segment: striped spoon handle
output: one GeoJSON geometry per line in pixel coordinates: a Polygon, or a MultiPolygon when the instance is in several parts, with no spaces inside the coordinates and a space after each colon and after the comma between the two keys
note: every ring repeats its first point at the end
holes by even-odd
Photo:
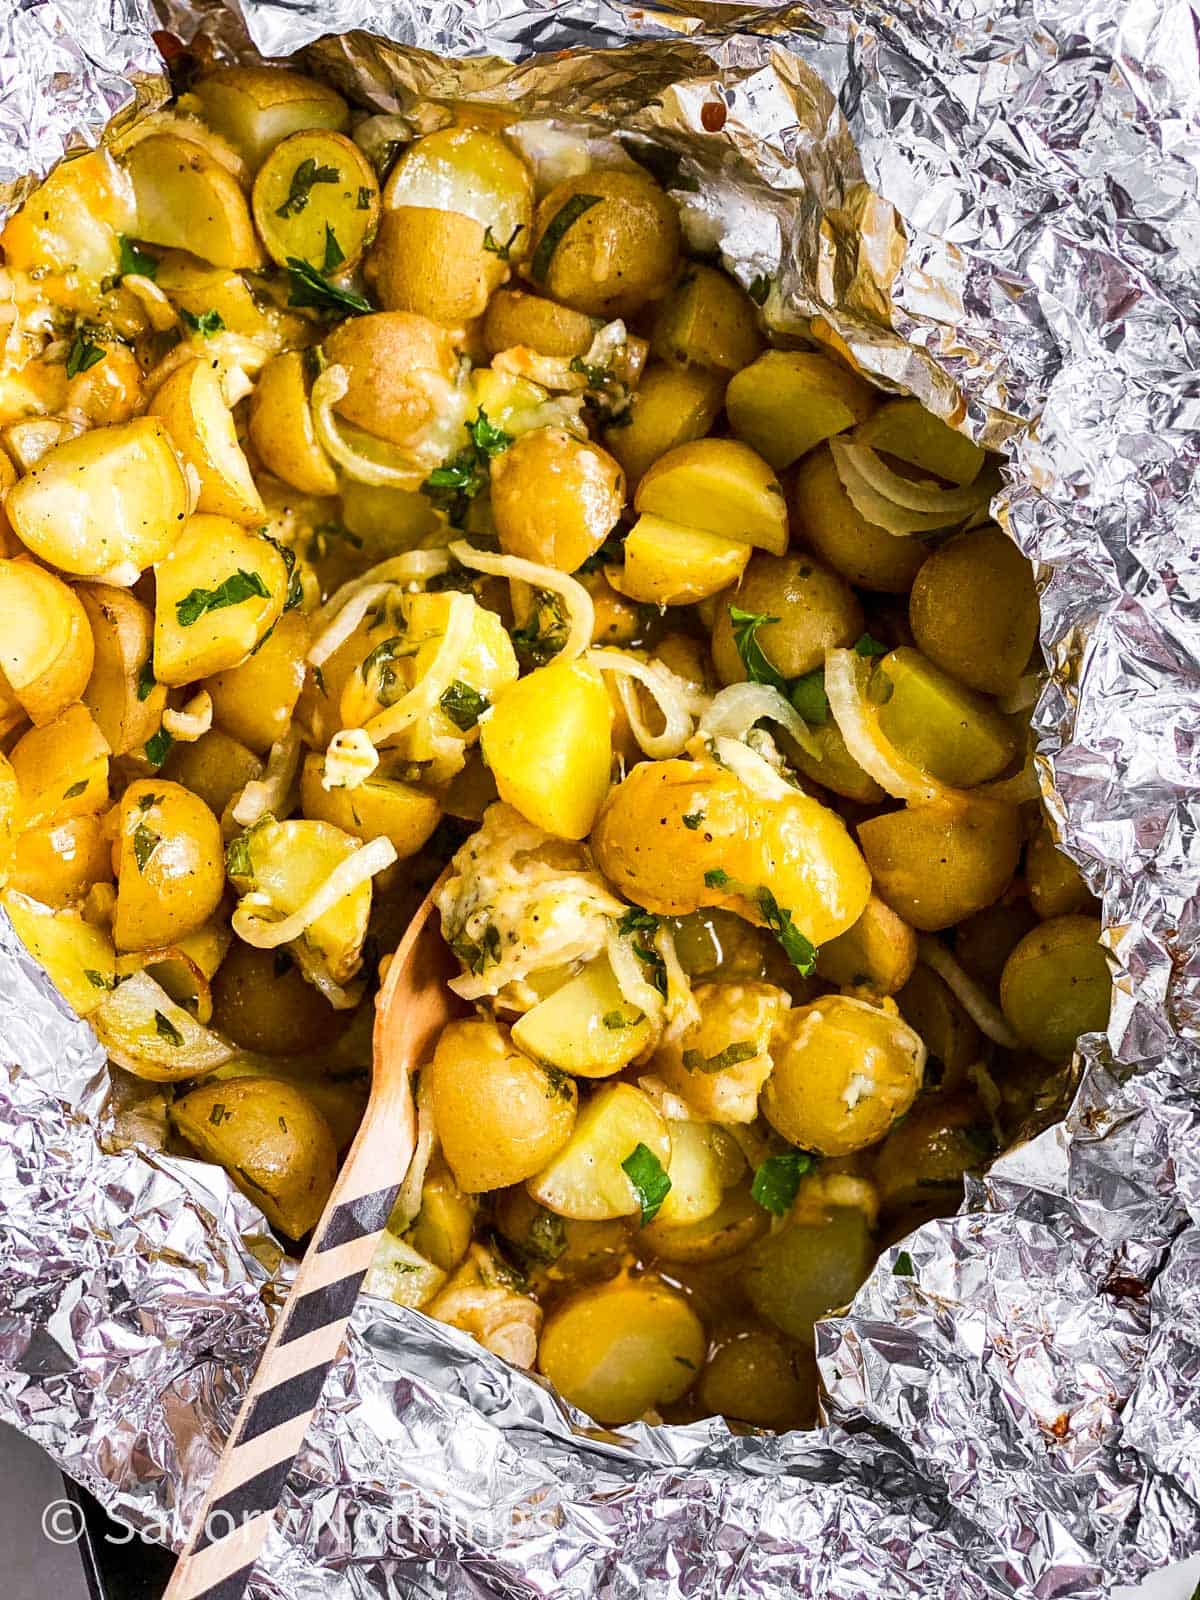
{"type": "Polygon", "coordinates": [[[424,902],[393,958],[377,1002],[371,1094],[365,1115],[267,1344],[164,1596],[164,1600],[241,1600],[331,1367],[339,1351],[347,1322],[415,1146],[415,1115],[409,1080],[452,1010],[446,988],[447,956],[436,927],[431,894],[424,902]]]}

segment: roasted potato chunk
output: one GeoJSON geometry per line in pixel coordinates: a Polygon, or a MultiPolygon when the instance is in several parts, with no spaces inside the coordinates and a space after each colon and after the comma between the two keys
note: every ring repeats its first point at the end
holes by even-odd
{"type": "Polygon", "coordinates": [[[618,463],[604,450],[560,428],[540,428],[524,434],[494,460],[491,473],[491,508],[502,550],[511,555],[572,572],[597,551],[619,519],[625,503],[624,475],[618,463]]]}
{"type": "Polygon", "coordinates": [[[94,666],[81,696],[116,757],[141,748],[160,726],[167,690],[153,679],[152,656],[153,613],[128,591],[104,585],[79,585],[76,591],[87,617],[94,642],[94,666]]]}
{"type": "Polygon", "coordinates": [[[1020,850],[1020,827],[1016,808],[978,799],[907,808],[871,818],[858,825],[859,839],[879,896],[904,919],[923,932],[945,929],[998,900],[1016,871],[1020,850]]]}
{"type": "Polygon", "coordinates": [[[191,89],[200,105],[205,121],[235,148],[253,172],[276,144],[297,131],[320,128],[344,131],[350,118],[344,99],[326,84],[291,71],[272,67],[220,67],[199,77],[191,89]]]}
{"type": "Polygon", "coordinates": [[[26,557],[0,561],[0,670],[15,699],[37,727],[52,721],[83,694],[95,663],[93,640],[88,617],[76,591],[26,557]]]}
{"type": "Polygon", "coordinates": [[[208,359],[196,359],[177,368],[152,396],[150,412],[162,421],[180,457],[195,470],[201,486],[196,510],[253,525],[265,520],[265,509],[237,435],[231,410],[226,403],[219,372],[208,359]]]}
{"type": "Polygon", "coordinates": [[[254,220],[260,237],[272,259],[283,267],[296,258],[326,273],[351,271],[375,235],[379,219],[379,193],[374,171],[358,147],[343,134],[325,129],[304,129],[283,139],[263,158],[254,181],[252,199],[254,220]]]}
{"type": "Polygon", "coordinates": [[[125,154],[124,163],[134,188],[137,210],[136,237],[152,244],[187,250],[214,265],[241,269],[262,267],[264,261],[243,190],[229,169],[198,143],[164,132],[141,139],[125,154]]]}
{"type": "Polygon", "coordinates": [[[132,783],[122,798],[117,818],[113,853],[118,885],[113,932],[119,950],[145,950],[172,944],[202,926],[215,913],[225,887],[223,844],[217,819],[203,802],[182,787],[157,777],[132,783]]]}
{"type": "Polygon", "coordinates": [[[593,171],[557,184],[539,203],[534,220],[532,250],[527,267],[532,282],[554,298],[581,312],[608,317],[625,316],[661,294],[672,280],[678,259],[680,232],[676,208],[659,186],[646,174],[613,169],[593,171]]]}
{"type": "Polygon", "coordinates": [[[243,663],[281,616],[287,596],[290,574],[276,545],[226,518],[198,514],[188,520],[172,552],[157,565],[154,647],[154,677],[169,686],[189,683],[243,663]]]}
{"type": "Polygon", "coordinates": [[[930,659],[961,682],[982,693],[1009,694],[1028,664],[1037,639],[1038,607],[1032,568],[1017,548],[998,528],[987,527],[958,535],[933,551],[914,581],[908,614],[917,644],[930,659]]]}

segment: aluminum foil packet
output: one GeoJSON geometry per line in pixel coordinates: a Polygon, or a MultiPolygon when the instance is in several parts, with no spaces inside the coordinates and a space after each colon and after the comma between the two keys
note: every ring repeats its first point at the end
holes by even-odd
{"type": "MultiPolygon", "coordinates": [[[[1200,1547],[1200,512],[1200,78],[1195,15],[1185,0],[950,0],[759,7],[706,0],[656,8],[607,0],[242,0],[240,13],[170,0],[157,22],[144,0],[32,0],[0,17],[0,180],[13,200],[63,155],[166,93],[150,29],[210,33],[223,53],[293,54],[371,107],[405,116],[426,99],[483,96],[543,125],[654,141],[678,153],[687,228],[744,282],[769,277],[768,319],[785,334],[821,313],[881,383],[908,391],[1009,458],[998,516],[1038,569],[1048,681],[1037,711],[1040,776],[1064,842],[1102,899],[1115,996],[1108,1036],[1086,1039],[1065,1119],[997,1161],[954,1219],[929,1224],[884,1256],[847,1315],[818,1329],[827,1425],[812,1434],[734,1437],[721,1422],[602,1432],[457,1332],[391,1305],[361,1300],[250,1589],[256,1600],[358,1600],[367,1596],[963,1596],[1093,1597],[1200,1547]]],[[[144,1536],[177,1543],[233,1416],[288,1274],[262,1218],[214,1167],[158,1155],[148,1137],[114,1140],[102,1054],[6,929],[0,935],[0,1411],[144,1536]]]]}

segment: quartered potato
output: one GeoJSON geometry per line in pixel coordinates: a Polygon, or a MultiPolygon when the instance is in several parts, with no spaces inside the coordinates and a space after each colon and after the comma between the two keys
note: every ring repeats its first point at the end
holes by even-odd
{"type": "Polygon", "coordinates": [[[982,1058],[982,1039],[979,1029],[944,980],[922,962],[915,967],[894,998],[901,1014],[924,1042],[929,1058],[927,1072],[928,1080],[943,1088],[957,1086],[963,1082],[969,1068],[982,1058]]]}
{"type": "Polygon", "coordinates": [[[843,988],[869,989],[880,995],[893,995],[908,982],[917,959],[917,939],[915,930],[873,893],[863,913],[850,929],[822,946],[818,956],[816,969],[819,976],[843,988]]]}
{"type": "Polygon", "coordinates": [[[597,319],[546,298],[517,289],[503,288],[496,291],[488,301],[483,328],[484,343],[491,355],[518,347],[530,349],[541,355],[565,359],[582,358],[590,348],[600,325],[597,319]]]}
{"type": "Polygon", "coordinates": [[[301,784],[301,806],[305,817],[330,823],[365,842],[378,837],[388,838],[401,861],[417,853],[429,839],[441,818],[442,806],[438,797],[399,779],[373,773],[354,788],[325,784],[325,758],[313,752],[305,758],[301,784]]]}
{"type": "Polygon", "coordinates": [[[813,449],[798,465],[791,486],[791,513],[795,533],[824,562],[847,581],[864,589],[892,594],[903,594],[909,591],[929,552],[922,541],[895,537],[862,517],[843,487],[830,451],[826,448],[813,449]]]}
{"type": "Polygon", "coordinates": [[[630,487],[634,489],[654,462],[677,447],[704,437],[720,414],[726,381],[721,374],[699,366],[680,368],[652,361],[647,367],[627,407],[604,433],[604,445],[624,469],[630,487]]]}
{"type": "Polygon", "coordinates": [[[786,678],[798,677],[823,665],[826,650],[852,643],[863,632],[863,612],[855,595],[842,578],[804,554],[754,554],[738,586],[717,609],[711,649],[716,670],[724,684],[744,681],[748,671],[735,642],[733,609],[764,618],[754,637],[771,666],[786,678]]]}
{"type": "Polygon", "coordinates": [[[342,97],[325,84],[285,69],[260,67],[220,67],[196,79],[191,91],[207,124],[227,139],[252,170],[256,170],[270,150],[284,139],[301,130],[328,129],[343,131],[349,122],[348,106],[342,97]]]}
{"type": "Polygon", "coordinates": [[[654,462],[642,476],[633,501],[636,509],[767,550],[780,557],[786,551],[788,535],[787,514],[783,491],[768,463],[738,441],[709,438],[678,446],[654,462]]]}
{"type": "Polygon", "coordinates": [[[1025,871],[1030,902],[1039,917],[1045,919],[1092,910],[1093,897],[1076,864],[1059,849],[1048,821],[1044,817],[1026,848],[1025,871]]]}
{"type": "Polygon", "coordinates": [[[986,800],[948,802],[904,809],[869,818],[858,826],[859,841],[872,875],[876,892],[894,911],[918,929],[929,932],[947,928],[998,900],[1017,869],[1021,840],[1017,809],[986,800]]]}
{"type": "Polygon", "coordinates": [[[93,670],[94,648],[88,616],[76,591],[26,557],[0,561],[0,672],[20,707],[38,727],[50,722],[83,694],[93,670]]]}
{"type": "Polygon", "coordinates": [[[39,827],[24,828],[16,837],[8,874],[8,886],[48,906],[59,907],[81,901],[93,884],[112,882],[111,841],[105,836],[103,819],[93,814],[75,816],[39,827]]]}
{"type": "Polygon", "coordinates": [[[95,813],[107,807],[110,746],[84,704],[75,703],[49,723],[25,732],[10,749],[9,758],[20,789],[22,819],[26,825],[55,822],[71,817],[95,813]]]}
{"type": "Polygon", "coordinates": [[[633,1215],[643,1210],[642,1198],[625,1166],[642,1146],[664,1172],[670,1161],[670,1136],[666,1122],[645,1093],[629,1084],[619,1083],[598,1088],[581,1108],[572,1132],[555,1157],[528,1180],[527,1189],[532,1198],[557,1215],[583,1221],[595,1221],[633,1215]]]}
{"type": "Polygon", "coordinates": [[[903,646],[878,660],[866,691],[876,707],[877,725],[889,743],[912,764],[952,787],[968,788],[998,776],[1017,755],[1018,737],[1015,728],[987,700],[962,686],[917,651],[903,646]]]}
{"type": "Polygon", "coordinates": [[[153,612],[127,590],[99,584],[80,584],[74,589],[89,622],[94,646],[93,667],[81,697],[116,757],[143,747],[160,725],[166,700],[166,688],[153,679],[152,664],[153,612]]]}
{"type": "Polygon", "coordinates": [[[624,1000],[607,957],[600,956],[522,1015],[513,1025],[512,1041],[534,1060],[562,1071],[589,1078],[606,1077],[625,1068],[653,1043],[654,1031],[644,1015],[624,1000]]]}
{"type": "Polygon", "coordinates": [[[688,605],[718,593],[740,579],[750,558],[750,547],[741,541],[706,532],[647,513],[640,516],[624,542],[624,566],[610,570],[610,576],[621,592],[636,600],[659,605],[688,605]]]}
{"type": "Polygon", "coordinates": [[[520,261],[528,253],[533,190],[531,173],[522,158],[497,134],[484,128],[459,126],[438,130],[414,141],[395,164],[384,188],[383,202],[386,213],[403,208],[457,214],[475,221],[481,230],[480,247],[485,239],[498,264],[520,261]]]}
{"type": "Polygon", "coordinates": [[[868,418],[876,404],[876,391],[848,369],[820,354],[796,351],[768,350],[734,376],[726,393],[726,409],[733,435],[747,444],[779,471],[830,437],[841,433],[868,418]]]}
{"type": "Polygon", "coordinates": [[[109,933],[84,919],[77,909],[53,909],[11,888],[0,891],[0,902],[29,953],[44,967],[59,992],[77,1015],[88,1018],[99,1007],[115,983],[116,957],[109,933]]]}
{"type": "Polygon", "coordinates": [[[223,843],[217,818],[201,800],[180,786],[157,777],[132,783],[123,796],[116,818],[113,854],[118,883],[113,933],[117,948],[124,951],[153,949],[170,945],[201,927],[215,913],[225,888],[223,843]]]}
{"type": "Polygon", "coordinates": [[[345,1027],[345,1015],[332,1009],[317,989],[306,981],[287,951],[260,950],[235,939],[213,977],[213,1028],[242,1049],[270,1057],[299,1055],[329,1047],[345,1027]]]}
{"type": "Polygon", "coordinates": [[[280,617],[287,597],[290,576],[277,546],[225,517],[198,515],[189,518],[172,550],[155,568],[156,592],[154,650],[154,677],[167,685],[184,684],[241,664],[280,617]]]}
{"type": "Polygon", "coordinates": [[[342,134],[323,128],[295,132],[275,146],[259,165],[252,192],[253,215],[259,236],[272,259],[283,267],[296,258],[326,273],[352,271],[375,234],[379,219],[379,193],[374,171],[356,144],[342,134]]]}
{"type": "Polygon", "coordinates": [[[265,755],[287,732],[305,680],[309,625],[298,610],[290,610],[280,616],[270,632],[245,660],[207,679],[204,685],[212,698],[214,724],[253,751],[265,755]]]}
{"type": "Polygon", "coordinates": [[[597,551],[617,523],[626,501],[624,475],[618,463],[604,450],[558,428],[540,428],[524,434],[494,460],[491,471],[491,510],[502,551],[518,557],[572,572],[597,551]]]}
{"type": "Polygon", "coordinates": [[[310,409],[305,357],[301,351],[288,351],[276,357],[262,371],[250,401],[248,435],[264,466],[286,483],[306,494],[329,495],[337,493],[338,481],[332,464],[316,438],[310,409]]]}
{"type": "Polygon", "coordinates": [[[812,1347],[814,1322],[848,1304],[869,1271],[874,1257],[867,1214],[857,1206],[833,1205],[820,1212],[806,1214],[751,1247],[742,1276],[746,1294],[759,1315],[799,1343],[812,1347]]]}
{"type": "Polygon", "coordinates": [[[961,1198],[964,1173],[982,1168],[994,1151],[994,1137],[990,1121],[979,1102],[969,1094],[942,1094],[923,1098],[878,1147],[873,1173],[882,1212],[894,1214],[939,1203],[945,1209],[956,1208],[961,1198]]]}
{"type": "Polygon", "coordinates": [[[229,518],[253,526],[265,520],[265,509],[238,439],[232,412],[226,403],[219,368],[208,359],[198,359],[177,368],[151,398],[151,413],[161,420],[181,458],[196,472],[200,484],[197,511],[229,518]]]}
{"type": "Polygon", "coordinates": [[[812,1425],[816,1412],[816,1373],[813,1361],[776,1334],[762,1329],[748,1329],[720,1347],[709,1359],[700,1381],[698,1395],[705,1412],[729,1417],[761,1427],[783,1430],[812,1425]]]}
{"type": "Polygon", "coordinates": [[[687,266],[658,309],[651,338],[651,353],[662,360],[684,366],[697,365],[721,373],[734,374],[755,360],[763,345],[754,303],[732,278],[712,267],[694,264],[687,266]]]}
{"type": "Polygon", "coordinates": [[[162,769],[164,777],[186,788],[202,800],[216,816],[223,817],[227,807],[248,782],[261,776],[264,765],[253,752],[215,726],[193,742],[174,744],[162,769]]]}
{"type": "Polygon", "coordinates": [[[234,270],[215,266],[183,251],[169,250],[159,258],[153,281],[181,311],[196,319],[217,315],[224,330],[253,342],[268,354],[289,342],[307,347],[312,338],[311,327],[298,313],[287,311],[266,297],[255,294],[254,281],[234,270]]]}
{"type": "Polygon", "coordinates": [[[133,232],[136,238],[157,245],[185,250],[214,265],[242,269],[260,268],[265,262],[243,190],[228,168],[198,143],[165,132],[140,139],[124,156],[124,164],[134,189],[137,219],[133,232]]]}

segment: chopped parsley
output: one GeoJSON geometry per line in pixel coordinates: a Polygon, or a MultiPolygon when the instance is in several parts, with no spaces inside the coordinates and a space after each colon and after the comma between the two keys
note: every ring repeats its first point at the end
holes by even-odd
{"type": "Polygon", "coordinates": [[[498,963],[501,955],[501,938],[499,930],[494,924],[489,923],[485,927],[478,940],[472,940],[463,932],[448,940],[451,950],[473,975],[479,975],[488,967],[498,963]]]}
{"type": "Polygon", "coordinates": [[[361,315],[371,313],[372,307],[363,296],[331,282],[307,262],[295,257],[288,257],[286,263],[291,285],[288,304],[294,307],[306,307],[322,310],[361,315]]]}
{"type": "Polygon", "coordinates": [[[152,657],[147,657],[140,670],[137,683],[137,698],[140,703],[148,699],[157,683],[154,676],[152,657]]]}
{"type": "Polygon", "coordinates": [[[666,147],[652,144],[642,144],[631,138],[621,138],[620,143],[629,156],[653,176],[663,189],[687,192],[699,192],[700,184],[698,179],[680,172],[684,153],[666,147]]]}
{"type": "Polygon", "coordinates": [[[567,231],[587,212],[602,201],[601,196],[577,192],[568,198],[551,219],[535,248],[530,266],[530,273],[533,280],[539,284],[544,283],[554,254],[567,231]]]}
{"type": "Polygon", "coordinates": [[[624,541],[619,532],[615,529],[605,539],[598,549],[576,569],[577,574],[589,574],[608,564],[622,565],[625,558],[624,541]]]}
{"type": "Polygon", "coordinates": [[[763,306],[769,295],[771,287],[771,278],[765,274],[757,274],[748,285],[747,293],[754,303],[760,307],[763,306]]]}
{"type": "Polygon", "coordinates": [[[728,608],[734,643],[750,682],[764,684],[774,688],[786,695],[788,691],[788,682],[766,657],[758,638],[760,627],[779,622],[778,616],[753,613],[731,604],[728,608]]]}
{"type": "Polygon", "coordinates": [[[705,886],[716,888],[725,888],[731,881],[730,876],[724,869],[714,868],[706,871],[704,875],[705,886]]]}
{"type": "Polygon", "coordinates": [[[231,839],[227,847],[225,857],[226,870],[230,877],[249,879],[253,878],[253,867],[250,852],[250,834],[247,830],[231,839]]]}
{"type": "Polygon", "coordinates": [[[692,813],[684,814],[681,819],[685,827],[691,831],[696,831],[701,825],[704,819],[705,812],[701,811],[697,811],[692,813]]]}
{"type": "MultiPolygon", "coordinates": [[[[277,550],[283,560],[288,581],[285,601],[283,609],[286,612],[297,608],[303,604],[304,596],[303,584],[297,564],[297,558],[294,549],[263,531],[260,535],[277,550]]],[[[266,642],[265,637],[259,644],[266,642]]]]}
{"type": "Polygon", "coordinates": [[[911,1254],[907,1251],[899,1251],[892,1268],[892,1275],[898,1277],[905,1277],[912,1278],[916,1276],[911,1254]]]}
{"type": "Polygon", "coordinates": [[[510,630],[510,639],[523,665],[530,666],[546,665],[563,647],[568,635],[568,624],[557,595],[537,589],[529,618],[524,625],[510,630]]]}
{"type": "Polygon", "coordinates": [[[183,1036],[175,1025],[159,1010],[155,1010],[154,1015],[155,1028],[158,1036],[174,1047],[179,1047],[183,1045],[183,1036]]]}
{"type": "Polygon", "coordinates": [[[368,186],[359,186],[357,193],[357,210],[369,210],[371,206],[373,193],[372,189],[368,186]]]}
{"type": "Polygon", "coordinates": [[[632,906],[617,923],[617,933],[624,936],[639,931],[653,933],[657,931],[660,920],[658,916],[636,906],[632,906]]]}
{"type": "Polygon", "coordinates": [[[888,653],[888,646],[876,640],[868,633],[864,632],[855,643],[854,650],[861,657],[867,658],[881,656],[888,653]]]}
{"type": "Polygon", "coordinates": [[[177,620],[182,627],[191,626],[207,613],[239,604],[253,597],[270,598],[270,592],[260,573],[239,569],[214,589],[194,588],[183,598],[176,602],[177,620]]]}
{"type": "Polygon", "coordinates": [[[331,184],[340,181],[340,171],[332,166],[318,165],[314,158],[308,157],[299,164],[292,175],[288,196],[276,210],[275,215],[284,219],[296,216],[306,208],[312,187],[317,184],[331,184]]]}
{"type": "Polygon", "coordinates": [[[823,668],[819,668],[795,678],[791,685],[789,697],[794,708],[809,726],[821,726],[829,719],[829,705],[825,689],[823,668]]]}
{"type": "Polygon", "coordinates": [[[326,276],[344,263],[346,258],[331,226],[326,222],[324,249],[322,264],[322,273],[326,276]]]}
{"type": "Polygon", "coordinates": [[[460,525],[466,510],[466,503],[475,498],[487,484],[489,463],[513,444],[513,436],[491,423],[481,406],[476,416],[466,427],[470,441],[450,462],[432,471],[422,485],[422,491],[441,504],[454,525],[460,525]]]}
{"type": "Polygon", "coordinates": [[[751,1194],[754,1201],[773,1215],[784,1215],[790,1208],[797,1194],[801,1178],[813,1168],[814,1157],[806,1152],[793,1150],[769,1157],[757,1168],[752,1183],[751,1194]]]}
{"type": "Polygon", "coordinates": [[[150,765],[156,769],[162,766],[165,761],[174,742],[173,736],[165,728],[161,728],[147,741],[144,747],[145,758],[150,765]]]}
{"type": "Polygon", "coordinates": [[[698,1071],[704,1073],[715,1073],[753,1058],[761,1052],[753,1041],[745,1040],[731,1043],[712,1057],[704,1057],[698,1050],[684,1050],[682,1058],[683,1066],[690,1071],[698,1071]]]}
{"type": "Polygon", "coordinates": [[[564,1251],[567,1244],[563,1219],[556,1214],[545,1209],[540,1209],[531,1222],[523,1240],[514,1247],[527,1265],[551,1265],[564,1251]]]}
{"type": "Polygon", "coordinates": [[[209,338],[224,329],[225,325],[219,312],[214,309],[208,310],[197,316],[181,308],[179,315],[189,329],[205,338],[209,338]]]}
{"type": "Polygon", "coordinates": [[[641,1223],[643,1227],[649,1224],[657,1214],[671,1187],[671,1181],[658,1158],[644,1143],[639,1142],[621,1164],[633,1187],[641,1208],[641,1223]]]}
{"type": "Polygon", "coordinates": [[[459,729],[465,732],[475,727],[483,713],[488,709],[490,703],[487,696],[464,682],[455,679],[440,697],[439,704],[446,715],[459,729]]]}
{"type": "Polygon", "coordinates": [[[713,868],[704,873],[704,882],[709,887],[726,889],[749,900],[757,907],[768,929],[775,935],[792,964],[804,976],[810,975],[815,967],[817,950],[808,938],[795,927],[789,910],[780,906],[774,894],[765,886],[754,887],[733,878],[723,868],[713,868]]]}
{"type": "Polygon", "coordinates": [[[639,1013],[637,1017],[629,1018],[621,1011],[615,1009],[604,1014],[602,1018],[603,1027],[611,1031],[622,1031],[639,1026],[643,1018],[643,1014],[639,1013]]]}
{"type": "Polygon", "coordinates": [[[91,341],[83,331],[78,330],[69,348],[66,363],[66,374],[69,379],[88,370],[105,358],[104,347],[91,341]]]}
{"type": "Polygon", "coordinates": [[[395,635],[383,640],[370,651],[361,664],[360,673],[364,683],[368,683],[373,672],[377,674],[378,685],[375,691],[376,698],[382,706],[391,706],[399,696],[398,676],[395,665],[396,660],[415,653],[416,647],[407,643],[402,635],[395,635]]]}
{"type": "Polygon", "coordinates": [[[144,252],[125,234],[118,234],[119,254],[118,277],[133,275],[144,277],[155,281],[159,264],[156,258],[144,252]]]}
{"type": "Polygon", "coordinates": [[[518,236],[524,229],[524,223],[516,224],[507,240],[502,243],[496,239],[490,225],[486,225],[483,242],[483,249],[498,256],[503,262],[509,262],[511,258],[511,252],[518,236]]]}
{"type": "Polygon", "coordinates": [[[76,798],[84,793],[88,786],[88,779],[82,779],[71,785],[64,793],[63,798],[68,799],[76,798]]]}
{"type": "Polygon", "coordinates": [[[161,836],[143,823],[139,823],[132,836],[133,850],[138,872],[144,872],[155,850],[161,842],[161,836]]]}
{"type": "Polygon", "coordinates": [[[83,969],[85,978],[94,987],[108,991],[114,990],[123,980],[115,974],[110,977],[94,969],[83,969]]]}

